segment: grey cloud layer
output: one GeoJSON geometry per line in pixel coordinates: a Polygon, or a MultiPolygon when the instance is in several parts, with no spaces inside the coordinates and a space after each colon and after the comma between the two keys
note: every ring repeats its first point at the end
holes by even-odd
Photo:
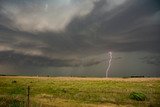
{"type": "Polygon", "coordinates": [[[156,55],[152,56],[147,56],[140,58],[142,61],[148,64],[157,65],[155,66],[160,66],[160,56],[158,55],[154,56],[156,55]]]}
{"type": "MultiPolygon", "coordinates": [[[[97,54],[101,54],[107,51],[124,52],[144,51],[149,52],[160,53],[160,29],[160,8],[158,0],[145,0],[141,1],[137,0],[132,1],[126,0],[86,0],[88,1],[80,0],[48,0],[44,1],[34,0],[17,0],[14,3],[13,0],[0,0],[0,51],[14,51],[9,54],[16,53],[25,57],[32,59],[36,56],[40,59],[44,57],[50,62],[55,62],[52,60],[56,59],[60,60],[59,66],[73,66],[74,62],[76,66],[78,60],[83,56],[91,56],[97,54]]],[[[15,63],[21,61],[16,59],[12,59],[15,63]]],[[[99,63],[99,61],[95,61],[94,63],[99,63]]],[[[47,63],[43,65],[51,65],[47,63]]],[[[92,64],[88,63],[88,65],[94,65],[92,64]]],[[[25,64],[28,64],[27,60],[25,64]]],[[[52,67],[55,64],[51,64],[52,67]]]]}
{"type": "Polygon", "coordinates": [[[13,29],[17,29],[23,31],[31,32],[44,31],[60,31],[64,29],[65,29],[66,25],[71,21],[73,17],[83,16],[89,13],[92,9],[94,0],[91,1],[75,2],[68,0],[63,1],[61,0],[51,0],[41,1],[37,0],[29,1],[18,0],[17,2],[2,2],[1,8],[1,14],[5,16],[13,22],[9,26],[13,29]]]}
{"type": "Polygon", "coordinates": [[[58,67],[74,67],[83,66],[83,67],[87,66],[91,66],[99,64],[105,61],[104,59],[98,60],[92,59],[88,61],[83,62],[85,61],[81,60],[75,59],[67,59],[69,60],[63,59],[51,59],[46,57],[40,56],[33,56],[32,54],[32,56],[16,53],[13,51],[2,51],[4,52],[0,52],[0,64],[3,65],[9,65],[7,64],[12,65],[26,66],[41,67],[47,66],[58,67]]]}

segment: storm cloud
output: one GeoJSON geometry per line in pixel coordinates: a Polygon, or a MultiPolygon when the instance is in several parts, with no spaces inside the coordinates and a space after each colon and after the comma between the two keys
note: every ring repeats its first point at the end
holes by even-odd
{"type": "Polygon", "coordinates": [[[158,55],[154,56],[146,56],[139,59],[148,64],[157,65],[155,66],[160,66],[160,56],[158,55]]]}
{"type": "Polygon", "coordinates": [[[13,0],[1,0],[0,3],[0,63],[11,64],[25,65],[34,66],[51,66],[55,67],[78,66],[90,66],[98,64],[105,61],[108,58],[96,59],[92,59],[84,64],[81,63],[81,59],[84,58],[96,55],[100,55],[105,53],[109,51],[118,52],[143,52],[159,54],[160,52],[160,8],[160,4],[158,0],[145,0],[141,1],[137,0],[132,1],[128,0],[13,0]],[[10,54],[14,56],[14,58],[9,58],[10,54]],[[23,61],[19,60],[23,58],[23,61]]]}

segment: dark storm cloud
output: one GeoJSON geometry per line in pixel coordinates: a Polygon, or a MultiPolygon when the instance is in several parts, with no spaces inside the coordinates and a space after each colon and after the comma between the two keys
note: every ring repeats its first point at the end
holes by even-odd
{"type": "Polygon", "coordinates": [[[39,56],[28,55],[16,53],[13,51],[4,51],[0,52],[0,64],[3,65],[11,65],[28,66],[41,67],[45,66],[46,68],[46,66],[59,67],[69,67],[86,66],[91,66],[99,64],[105,61],[106,60],[97,60],[93,59],[89,61],[85,62],[83,62],[80,60],[72,59],[68,60],[60,59],[52,59],[47,57],[39,56]]]}
{"type": "MultiPolygon", "coordinates": [[[[154,53],[160,53],[160,29],[160,7],[157,0],[145,0],[141,1],[137,0],[132,1],[126,0],[104,0],[82,1],[84,0],[72,1],[67,0],[65,1],[56,1],[47,0],[46,2],[37,0],[28,0],[30,1],[18,0],[0,0],[0,47],[1,53],[0,55],[5,56],[3,51],[13,51],[16,53],[11,53],[15,58],[3,57],[1,59],[1,63],[6,61],[20,64],[44,66],[76,66],[81,64],[79,59],[83,56],[91,56],[97,54],[102,54],[106,52],[111,50],[117,52],[129,52],[142,51],[154,53]],[[21,61],[19,57],[23,57],[25,60],[20,63],[21,61]],[[58,13],[54,10],[58,7],[58,13]],[[58,3],[58,5],[54,4],[58,3]]],[[[89,62],[82,66],[88,66],[101,63],[103,61],[92,61],[94,62],[89,62]]]]}
{"type": "Polygon", "coordinates": [[[12,51],[2,51],[4,52],[0,52],[0,63],[3,65],[12,65],[27,66],[41,66],[39,67],[47,66],[60,67],[75,66],[71,64],[69,64],[73,61],[71,60],[67,60],[55,59],[51,59],[46,57],[38,56],[34,56],[26,55],[15,53],[12,51]]]}
{"type": "Polygon", "coordinates": [[[158,55],[154,56],[146,56],[139,59],[148,64],[156,65],[154,66],[160,66],[160,56],[158,55]]]}
{"type": "MultiPolygon", "coordinates": [[[[154,20],[153,16],[154,17],[160,17],[159,15],[154,15],[160,12],[160,8],[157,6],[158,7],[151,6],[155,4],[151,1],[149,0],[142,1],[144,2],[135,1],[130,4],[131,3],[126,3],[120,7],[118,7],[114,10],[107,12],[106,12],[100,8],[104,7],[108,4],[106,0],[103,0],[95,4],[95,8],[86,18],[82,19],[77,18],[72,21],[69,25],[68,27],[70,32],[75,31],[74,33],[78,32],[83,42],[86,41],[91,44],[94,49],[98,49],[100,51],[111,50],[111,49],[115,51],[147,51],[151,52],[156,51],[160,52],[160,48],[158,46],[160,42],[160,30],[159,32],[160,25],[159,20],[154,20]],[[152,22],[157,21],[157,24],[152,22]]],[[[73,38],[77,39],[74,34],[73,38]]]]}

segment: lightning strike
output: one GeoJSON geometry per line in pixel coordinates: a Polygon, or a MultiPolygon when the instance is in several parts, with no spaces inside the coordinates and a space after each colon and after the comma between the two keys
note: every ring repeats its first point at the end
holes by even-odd
{"type": "Polygon", "coordinates": [[[109,62],[106,72],[106,77],[108,77],[108,73],[111,65],[112,57],[112,52],[110,52],[108,53],[109,57],[109,61],[108,64],[109,62]]]}

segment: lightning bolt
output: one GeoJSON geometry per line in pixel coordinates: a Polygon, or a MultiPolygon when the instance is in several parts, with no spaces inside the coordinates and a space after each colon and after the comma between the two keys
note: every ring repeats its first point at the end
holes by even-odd
{"type": "Polygon", "coordinates": [[[108,77],[108,72],[110,68],[112,59],[112,52],[110,52],[108,53],[109,57],[109,62],[106,72],[106,77],[108,77]]]}

